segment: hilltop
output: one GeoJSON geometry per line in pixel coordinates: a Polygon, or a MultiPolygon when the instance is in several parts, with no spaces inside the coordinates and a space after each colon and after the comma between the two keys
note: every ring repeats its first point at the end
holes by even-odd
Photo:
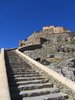
{"type": "Polygon", "coordinates": [[[53,42],[66,41],[70,41],[75,38],[75,36],[74,32],[72,32],[69,30],[63,27],[58,26],[60,27],[50,26],[47,26],[43,27],[42,31],[36,31],[33,33],[32,34],[31,36],[30,36],[25,40],[20,41],[20,45],[19,43],[20,46],[24,46],[38,44],[42,44],[46,41],[49,41],[55,43],[53,42]]]}

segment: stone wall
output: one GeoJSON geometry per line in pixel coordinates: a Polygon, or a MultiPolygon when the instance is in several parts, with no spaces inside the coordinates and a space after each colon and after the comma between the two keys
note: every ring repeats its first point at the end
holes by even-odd
{"type": "Polygon", "coordinates": [[[37,44],[35,45],[31,45],[24,47],[19,48],[19,49],[21,52],[29,50],[33,50],[42,48],[42,45],[37,44]]]}
{"type": "Polygon", "coordinates": [[[8,81],[6,68],[5,59],[4,49],[1,49],[0,60],[0,100],[11,100],[9,88],[8,81]]]}

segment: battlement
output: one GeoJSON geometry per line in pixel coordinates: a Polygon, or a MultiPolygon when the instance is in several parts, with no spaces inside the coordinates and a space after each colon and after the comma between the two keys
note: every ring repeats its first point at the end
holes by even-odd
{"type": "Polygon", "coordinates": [[[43,26],[43,31],[49,30],[50,31],[52,32],[50,33],[61,33],[65,32],[69,32],[71,31],[63,27],[59,26],[58,27],[52,26],[45,26],[44,28],[43,26]]]}

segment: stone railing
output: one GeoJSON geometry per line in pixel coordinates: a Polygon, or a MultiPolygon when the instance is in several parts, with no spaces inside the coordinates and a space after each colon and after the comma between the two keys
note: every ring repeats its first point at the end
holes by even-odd
{"type": "Polygon", "coordinates": [[[28,56],[19,51],[19,49],[17,49],[16,52],[18,54],[22,57],[26,59],[38,68],[42,70],[47,73],[47,74],[51,76],[57,80],[71,89],[71,90],[75,91],[75,82],[74,82],[67,78],[58,73],[51,69],[39,63],[28,56]]]}
{"type": "Polygon", "coordinates": [[[24,52],[22,51],[30,50],[39,49],[43,46],[39,44],[34,44],[36,45],[32,45],[21,47],[19,47],[19,51],[24,52]]]}
{"type": "Polygon", "coordinates": [[[4,51],[4,49],[1,49],[0,60],[0,100],[11,100],[10,95],[8,83],[7,75],[5,62],[4,51]]]}

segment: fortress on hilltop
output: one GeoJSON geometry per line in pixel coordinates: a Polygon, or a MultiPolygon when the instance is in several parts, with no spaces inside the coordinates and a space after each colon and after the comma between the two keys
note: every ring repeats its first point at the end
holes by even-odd
{"type": "Polygon", "coordinates": [[[43,31],[49,30],[50,31],[52,32],[50,33],[61,33],[65,32],[69,32],[71,31],[63,27],[59,26],[55,27],[56,26],[45,26],[44,28],[43,26],[43,31]]]}
{"type": "Polygon", "coordinates": [[[56,43],[60,41],[69,41],[73,39],[74,37],[75,39],[75,35],[72,33],[74,32],[72,32],[68,29],[65,28],[61,26],[56,26],[58,27],[54,26],[46,26],[42,28],[42,31],[36,31],[32,34],[25,40],[23,40],[19,42],[19,46],[28,46],[26,45],[30,46],[28,45],[34,45],[38,44],[42,45],[45,41],[49,41],[55,43],[56,43]]]}

